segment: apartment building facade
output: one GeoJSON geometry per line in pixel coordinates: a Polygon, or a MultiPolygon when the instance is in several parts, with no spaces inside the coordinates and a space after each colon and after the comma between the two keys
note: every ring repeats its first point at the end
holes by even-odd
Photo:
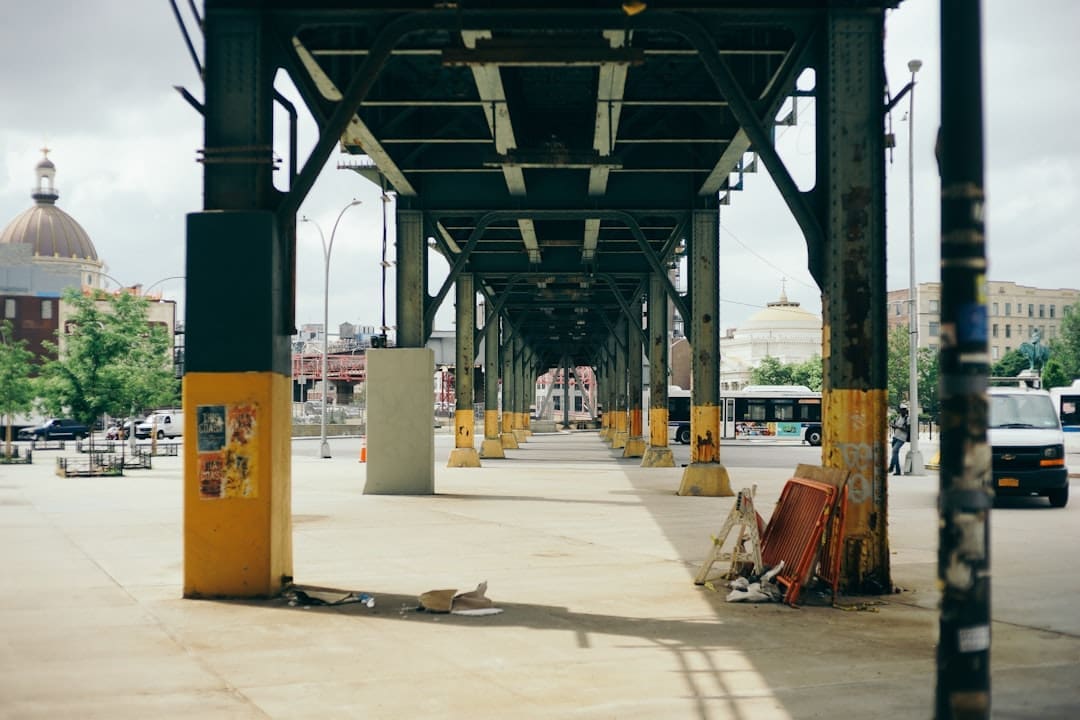
{"type": "MultiPolygon", "coordinates": [[[[1063,318],[1070,313],[1080,311],[1080,290],[1064,288],[1049,289],[1032,287],[1006,281],[988,281],[987,311],[988,341],[991,362],[996,362],[1011,350],[1018,349],[1022,343],[1032,341],[1034,332],[1038,331],[1042,343],[1047,344],[1059,335],[1063,318]]],[[[918,324],[918,346],[936,351],[940,345],[940,332],[941,282],[919,283],[916,289],[916,301],[918,324]]],[[[887,299],[888,327],[909,326],[910,308],[910,291],[906,289],[889,291],[887,299]]]]}

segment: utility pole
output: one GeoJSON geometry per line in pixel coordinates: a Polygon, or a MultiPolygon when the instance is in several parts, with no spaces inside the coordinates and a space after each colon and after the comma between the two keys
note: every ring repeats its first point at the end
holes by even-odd
{"type": "Polygon", "coordinates": [[[988,363],[986,296],[986,262],[981,69],[980,0],[941,0],[941,125],[938,153],[941,181],[941,217],[942,339],[940,356],[942,408],[938,577],[942,592],[939,623],[935,709],[935,720],[990,718],[991,585],[990,581],[991,453],[987,445],[988,363]]]}

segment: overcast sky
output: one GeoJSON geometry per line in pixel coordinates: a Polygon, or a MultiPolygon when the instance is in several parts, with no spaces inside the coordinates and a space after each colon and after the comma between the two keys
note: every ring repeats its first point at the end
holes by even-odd
{"type": "MultiPolygon", "coordinates": [[[[202,146],[201,118],[172,88],[182,84],[201,100],[202,88],[167,1],[63,0],[58,3],[16,3],[6,8],[0,38],[0,228],[33,204],[30,195],[41,147],[47,144],[57,168],[58,205],[87,229],[109,274],[125,284],[140,282],[182,302],[183,280],[165,278],[184,275],[185,214],[201,209],[201,166],[196,161],[196,149],[202,146]]],[[[1080,146],[1072,135],[1080,105],[1070,50],[1080,21],[1080,4],[1072,0],[1038,0],[1025,4],[984,2],[984,77],[990,278],[1043,287],[1080,287],[1080,254],[1075,209],[1080,207],[1080,146]]],[[[897,145],[888,163],[888,288],[906,288],[909,282],[908,149],[914,148],[916,266],[918,282],[939,280],[939,183],[932,151],[940,108],[938,0],[906,0],[886,20],[886,73],[894,94],[909,80],[908,61],[918,57],[923,63],[915,96],[914,145],[908,143],[907,97],[891,113],[897,145]]],[[[780,294],[782,281],[789,298],[820,314],[820,295],[807,270],[805,244],[766,172],[746,176],[745,188],[721,214],[721,327],[734,327],[780,294]]],[[[380,287],[381,204],[377,188],[353,173],[335,168],[341,157],[335,152],[301,209],[322,227],[327,240],[339,211],[354,197],[364,203],[345,212],[335,237],[332,258],[330,328],[344,321],[379,326],[382,309],[380,287]]],[[[298,325],[322,322],[323,258],[318,231],[310,224],[298,225],[298,325]]],[[[799,181],[813,153],[812,100],[800,100],[798,127],[783,128],[777,144],[799,181]]],[[[389,273],[387,322],[394,324],[393,270],[389,273]]],[[[450,329],[451,315],[446,307],[437,320],[437,329],[450,329]]],[[[445,265],[432,264],[433,284],[441,283],[445,265]]],[[[311,123],[302,127],[302,144],[314,141],[311,123]]]]}

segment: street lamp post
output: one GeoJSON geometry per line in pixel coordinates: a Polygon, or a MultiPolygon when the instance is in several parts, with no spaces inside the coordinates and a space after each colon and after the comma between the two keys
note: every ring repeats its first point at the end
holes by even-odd
{"type": "Polygon", "coordinates": [[[918,314],[916,298],[915,238],[914,215],[914,179],[913,162],[915,76],[923,64],[919,59],[911,59],[908,64],[911,75],[911,89],[909,97],[908,123],[909,127],[909,176],[908,180],[909,200],[909,272],[910,276],[909,299],[909,346],[910,351],[909,406],[911,422],[909,426],[910,448],[907,457],[908,475],[924,475],[924,463],[919,447],[919,427],[920,407],[919,403],[917,358],[918,350],[918,314]]]}
{"type": "Polygon", "coordinates": [[[309,222],[315,226],[319,233],[324,257],[324,314],[321,371],[322,386],[321,435],[320,453],[322,458],[330,458],[331,454],[327,437],[326,418],[327,413],[328,375],[328,310],[330,259],[337,228],[340,221],[345,212],[351,207],[362,203],[354,199],[340,210],[333,226],[328,244],[322,230],[317,222],[305,216],[301,217],[302,222],[309,222]]]}

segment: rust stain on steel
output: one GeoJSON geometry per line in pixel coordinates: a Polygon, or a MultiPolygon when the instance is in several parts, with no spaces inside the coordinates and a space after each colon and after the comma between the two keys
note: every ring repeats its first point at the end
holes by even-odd
{"type": "Polygon", "coordinates": [[[872,302],[869,285],[863,280],[869,266],[867,238],[867,232],[871,217],[870,209],[872,195],[869,187],[855,186],[841,196],[844,214],[845,244],[843,250],[841,296],[840,302],[843,315],[843,332],[841,336],[841,355],[845,362],[845,370],[852,375],[848,379],[852,386],[869,387],[869,364],[861,361],[864,349],[871,339],[871,316],[872,302]]]}

